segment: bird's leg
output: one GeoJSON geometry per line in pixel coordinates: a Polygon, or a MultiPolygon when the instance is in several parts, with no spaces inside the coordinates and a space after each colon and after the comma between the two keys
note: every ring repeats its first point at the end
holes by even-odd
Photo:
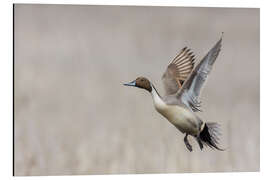
{"type": "Polygon", "coordinates": [[[189,142],[187,138],[188,135],[187,132],[184,138],[184,141],[187,148],[190,152],[192,151],[192,147],[189,142]]]}
{"type": "Polygon", "coordinates": [[[203,149],[203,145],[200,139],[197,137],[196,139],[198,143],[201,150],[203,149]]]}

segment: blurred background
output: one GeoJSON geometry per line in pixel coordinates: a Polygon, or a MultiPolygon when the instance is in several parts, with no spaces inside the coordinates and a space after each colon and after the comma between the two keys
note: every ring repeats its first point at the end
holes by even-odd
{"type": "Polygon", "coordinates": [[[215,172],[248,171],[259,171],[260,148],[259,92],[260,79],[259,64],[260,38],[259,9],[219,8],[150,7],[129,6],[47,5],[16,4],[14,8],[15,67],[15,175],[60,175],[154,173],[215,172]],[[185,45],[189,47],[195,52],[198,61],[208,52],[221,36],[224,31],[223,45],[222,50],[209,77],[201,97],[203,111],[197,114],[206,122],[214,121],[220,123],[222,130],[221,147],[226,148],[225,152],[215,151],[209,148],[200,151],[198,144],[193,138],[189,138],[194,151],[190,153],[186,148],[183,141],[184,135],[159,114],[155,110],[149,93],[137,88],[124,87],[122,83],[129,82],[140,76],[148,77],[163,96],[161,77],[168,64],[185,45]]]}

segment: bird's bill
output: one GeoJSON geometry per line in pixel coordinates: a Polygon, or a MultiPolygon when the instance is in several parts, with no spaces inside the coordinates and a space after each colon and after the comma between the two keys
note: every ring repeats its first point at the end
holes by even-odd
{"type": "Polygon", "coordinates": [[[125,83],[122,85],[129,86],[134,86],[135,88],[136,84],[136,81],[135,80],[129,83],[125,83]]]}

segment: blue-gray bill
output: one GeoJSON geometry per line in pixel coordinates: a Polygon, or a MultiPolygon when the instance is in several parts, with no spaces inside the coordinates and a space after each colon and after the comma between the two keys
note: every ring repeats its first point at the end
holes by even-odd
{"type": "Polygon", "coordinates": [[[136,85],[136,81],[133,81],[129,83],[125,83],[122,85],[129,86],[135,86],[136,85]]]}

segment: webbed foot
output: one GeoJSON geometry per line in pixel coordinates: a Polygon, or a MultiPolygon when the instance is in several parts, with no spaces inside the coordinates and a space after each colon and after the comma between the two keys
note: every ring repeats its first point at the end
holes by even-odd
{"type": "Polygon", "coordinates": [[[201,150],[203,149],[203,145],[200,139],[198,138],[197,137],[197,141],[201,150]]]}
{"type": "Polygon", "coordinates": [[[184,142],[187,148],[191,153],[192,151],[192,147],[189,142],[187,138],[188,134],[186,134],[184,138],[184,142]]]}

